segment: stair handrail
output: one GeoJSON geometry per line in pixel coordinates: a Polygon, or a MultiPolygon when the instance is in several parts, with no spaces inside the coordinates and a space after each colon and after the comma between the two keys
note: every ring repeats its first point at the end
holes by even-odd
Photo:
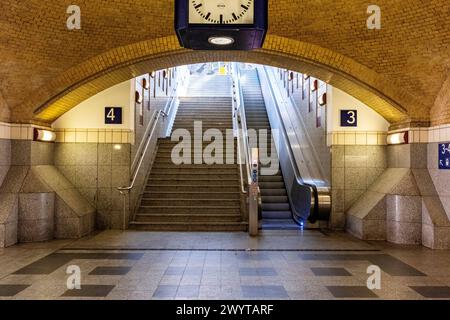
{"type": "MultiPolygon", "coordinates": [[[[158,110],[162,111],[166,118],[170,112],[174,99],[176,93],[178,88],[178,81],[173,87],[170,94],[170,98],[167,102],[163,110],[158,110]]],[[[145,141],[147,140],[143,139],[142,139],[136,151],[136,154],[133,160],[131,167],[132,171],[134,172],[135,167],[138,160],[142,155],[141,151],[145,141]]],[[[154,121],[149,121],[149,122],[143,136],[144,137],[148,136],[148,134],[154,123],[154,121]]],[[[156,109],[152,114],[151,119],[155,120],[156,118],[155,116],[158,111],[156,109]]]]}
{"type": "Polygon", "coordinates": [[[124,191],[129,191],[133,189],[139,172],[142,166],[142,164],[145,158],[145,155],[147,152],[158,124],[161,117],[165,118],[166,116],[167,118],[167,113],[162,110],[158,110],[157,114],[152,123],[153,124],[152,129],[146,140],[145,148],[144,149],[140,157],[139,156],[140,159],[137,167],[134,171],[133,178],[130,185],[128,186],[117,187],[117,190],[122,193],[124,191]]]}
{"type": "MultiPolygon", "coordinates": [[[[246,122],[245,107],[243,98],[243,94],[242,87],[240,83],[240,70],[238,64],[234,62],[233,67],[233,100],[236,105],[235,112],[236,123],[238,143],[238,152],[239,160],[243,159],[242,158],[240,143],[240,137],[242,133],[242,139],[244,143],[244,149],[245,163],[247,174],[247,185],[251,184],[251,171],[250,150],[248,140],[248,131],[246,122]],[[239,129],[239,123],[241,124],[242,132],[239,129]],[[240,120],[239,122],[238,117],[240,120]]],[[[241,181],[243,185],[243,176],[241,173],[241,181]]]]}
{"type": "MultiPolygon", "coordinates": [[[[151,127],[150,133],[147,136],[147,138],[141,141],[146,141],[145,146],[139,157],[139,161],[137,167],[133,171],[133,173],[130,185],[128,186],[117,187],[117,189],[123,197],[123,230],[126,230],[126,216],[127,208],[126,195],[130,194],[131,190],[135,187],[136,180],[140,171],[151,142],[153,138],[161,118],[167,118],[171,112],[173,106],[179,97],[176,94],[178,86],[178,81],[172,91],[171,95],[163,109],[154,112],[153,115],[156,113],[152,121],[149,122],[148,127],[151,127]]],[[[148,131],[146,129],[146,134],[148,131]]]]}

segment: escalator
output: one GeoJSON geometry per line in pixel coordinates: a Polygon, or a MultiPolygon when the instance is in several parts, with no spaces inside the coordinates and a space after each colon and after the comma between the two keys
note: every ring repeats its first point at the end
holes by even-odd
{"type": "MultiPolygon", "coordinates": [[[[278,166],[278,172],[273,175],[259,175],[259,185],[261,193],[262,211],[262,230],[298,229],[300,227],[294,222],[286,188],[281,170],[278,166]]],[[[256,70],[250,70],[242,72],[241,83],[247,123],[247,130],[255,129],[258,133],[262,130],[267,130],[267,149],[271,158],[278,162],[278,158],[276,154],[270,154],[270,151],[275,147],[273,138],[271,132],[271,128],[263,97],[259,80],[256,70]]],[[[257,148],[259,144],[254,141],[250,143],[250,148],[257,148]]],[[[260,164],[261,169],[269,165],[260,164]]]]}
{"type": "MultiPolygon", "coordinates": [[[[317,161],[308,161],[311,157],[311,150],[314,146],[308,145],[307,141],[292,141],[293,132],[286,130],[280,105],[286,103],[276,90],[276,84],[270,82],[268,71],[263,67],[248,70],[240,70],[240,83],[246,118],[246,123],[249,137],[251,133],[250,129],[261,130],[266,130],[270,133],[267,139],[268,149],[274,153],[270,158],[279,160],[279,170],[275,174],[265,175],[260,173],[259,184],[261,194],[262,210],[261,216],[263,229],[297,229],[301,226],[312,226],[320,221],[329,221],[331,206],[330,186],[320,175],[316,169],[317,161]],[[293,145],[294,142],[296,147],[296,153],[294,156],[293,145]],[[276,142],[272,137],[277,136],[276,142]],[[276,148],[270,148],[275,144],[276,148]]],[[[258,146],[249,138],[250,148],[261,148],[260,141],[258,146]]],[[[303,137],[307,136],[307,132],[303,132],[303,137]]],[[[260,163],[260,169],[265,168],[260,163]]]]}

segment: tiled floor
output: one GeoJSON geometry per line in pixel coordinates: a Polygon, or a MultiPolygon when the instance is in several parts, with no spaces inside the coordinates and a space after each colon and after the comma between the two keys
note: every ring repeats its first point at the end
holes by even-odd
{"type": "Polygon", "coordinates": [[[316,231],[294,232],[290,231],[268,232],[257,238],[250,238],[244,233],[161,233],[108,231],[77,241],[54,241],[46,243],[20,245],[0,250],[0,299],[255,299],[269,300],[284,299],[450,299],[450,251],[434,251],[421,247],[405,247],[390,245],[384,242],[370,243],[357,240],[343,233],[322,234],[316,231]],[[67,280],[70,275],[66,273],[67,266],[78,266],[81,271],[81,290],[67,290],[67,280]],[[369,290],[366,284],[368,279],[367,268],[372,265],[378,266],[381,271],[381,290],[369,290]]]}

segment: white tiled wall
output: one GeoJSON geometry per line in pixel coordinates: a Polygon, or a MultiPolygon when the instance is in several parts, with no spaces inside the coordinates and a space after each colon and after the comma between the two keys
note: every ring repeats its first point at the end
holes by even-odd
{"type": "Polygon", "coordinates": [[[33,128],[37,128],[49,130],[49,128],[27,124],[12,124],[4,123],[0,122],[0,139],[23,140],[33,140],[33,128]]]}
{"type": "Polygon", "coordinates": [[[334,132],[328,133],[327,138],[327,142],[328,146],[337,145],[387,145],[387,132],[360,132],[362,131],[357,132],[351,131],[353,132],[338,131],[340,132],[334,132]]]}
{"type": "MultiPolygon", "coordinates": [[[[59,143],[134,143],[134,132],[130,130],[114,129],[55,129],[56,137],[56,142],[59,143]]],[[[27,124],[9,124],[0,122],[0,139],[23,140],[33,140],[33,129],[36,128],[51,130],[53,129],[27,124]]]]}
{"type": "MultiPolygon", "coordinates": [[[[450,142],[450,125],[444,125],[440,126],[426,128],[410,128],[406,130],[409,131],[409,143],[431,143],[446,142],[450,142]]],[[[388,133],[405,132],[404,128],[403,130],[399,130],[390,132],[388,133]]]]}
{"type": "Polygon", "coordinates": [[[114,130],[110,129],[56,129],[56,142],[59,143],[134,143],[134,135],[133,131],[129,130],[124,130],[118,129],[114,130]]]}

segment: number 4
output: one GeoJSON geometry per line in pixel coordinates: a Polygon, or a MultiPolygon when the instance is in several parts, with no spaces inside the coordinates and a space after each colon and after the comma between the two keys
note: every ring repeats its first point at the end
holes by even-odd
{"type": "Polygon", "coordinates": [[[107,115],[107,118],[111,120],[111,121],[115,121],[115,113],[113,108],[112,107],[107,115]]]}

